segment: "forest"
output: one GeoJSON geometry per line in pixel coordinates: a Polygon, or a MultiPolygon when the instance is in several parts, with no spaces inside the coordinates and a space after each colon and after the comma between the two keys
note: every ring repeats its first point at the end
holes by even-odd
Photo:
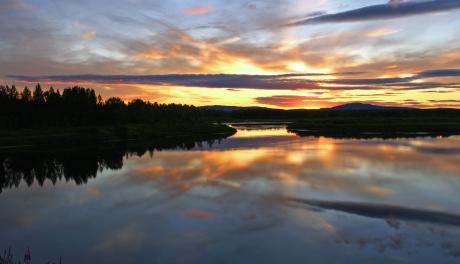
{"type": "Polygon", "coordinates": [[[88,126],[111,125],[129,123],[147,123],[154,124],[160,122],[199,123],[204,121],[203,114],[195,106],[176,104],[160,104],[147,102],[137,98],[126,104],[122,99],[115,97],[105,100],[92,89],[80,87],[65,88],[62,92],[51,87],[45,91],[38,83],[32,91],[26,86],[20,93],[14,86],[0,86],[0,120],[1,128],[14,128],[63,127],[88,126]]]}
{"type": "Polygon", "coordinates": [[[161,104],[148,102],[140,99],[136,99],[126,103],[120,98],[112,97],[105,100],[92,89],[77,86],[63,89],[62,92],[53,88],[43,89],[39,83],[32,90],[26,87],[20,91],[14,86],[0,86],[0,146],[30,145],[53,144],[64,142],[74,144],[102,141],[148,139],[167,136],[184,136],[223,134],[231,134],[237,132],[232,128],[215,122],[206,116],[204,112],[193,106],[180,104],[161,104]]]}

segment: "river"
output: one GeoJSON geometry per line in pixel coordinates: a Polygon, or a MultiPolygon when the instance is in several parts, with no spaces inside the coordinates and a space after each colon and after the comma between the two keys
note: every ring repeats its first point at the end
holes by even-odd
{"type": "Polygon", "coordinates": [[[240,125],[235,136],[216,141],[170,145],[159,148],[151,147],[104,149],[20,150],[1,154],[0,233],[0,250],[11,248],[15,256],[21,258],[29,247],[34,264],[60,260],[64,263],[349,263],[460,263],[460,137],[432,137],[388,139],[338,139],[323,137],[300,137],[287,131],[282,125],[240,125]]]}

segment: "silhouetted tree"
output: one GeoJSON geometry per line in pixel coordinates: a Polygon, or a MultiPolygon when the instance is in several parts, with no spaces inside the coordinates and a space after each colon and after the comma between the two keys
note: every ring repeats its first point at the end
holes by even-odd
{"type": "Polygon", "coordinates": [[[0,86],[0,128],[64,127],[121,125],[129,123],[146,124],[162,127],[166,126],[174,129],[181,129],[182,127],[198,125],[204,121],[202,112],[193,106],[174,104],[164,104],[152,103],[138,99],[133,100],[127,104],[120,98],[114,97],[105,100],[93,90],[77,86],[63,89],[62,93],[52,87],[47,90],[43,90],[41,85],[37,84],[33,92],[26,86],[20,94],[14,86],[0,86]]]}
{"type": "Polygon", "coordinates": [[[33,98],[32,96],[33,101],[37,104],[41,104],[45,102],[44,97],[43,91],[40,84],[37,84],[33,93],[33,98]]]}
{"type": "Polygon", "coordinates": [[[30,90],[26,85],[22,93],[21,94],[21,98],[23,101],[30,102],[32,98],[32,95],[30,90]]]}
{"type": "Polygon", "coordinates": [[[13,101],[13,100],[17,100],[19,96],[19,94],[14,84],[9,90],[8,97],[9,95],[9,99],[13,101]]]}

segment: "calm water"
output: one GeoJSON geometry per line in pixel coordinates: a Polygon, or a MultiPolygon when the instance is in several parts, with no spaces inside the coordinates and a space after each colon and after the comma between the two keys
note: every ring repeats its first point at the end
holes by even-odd
{"type": "Polygon", "coordinates": [[[285,128],[255,127],[240,128],[236,135],[212,144],[188,144],[172,149],[146,151],[145,147],[137,149],[97,150],[44,152],[40,151],[2,154],[3,168],[1,172],[2,190],[0,194],[0,249],[11,247],[17,256],[30,247],[33,263],[41,263],[61,257],[64,263],[341,263],[460,263],[460,137],[381,140],[377,139],[366,140],[301,137],[288,133],[285,128]]]}

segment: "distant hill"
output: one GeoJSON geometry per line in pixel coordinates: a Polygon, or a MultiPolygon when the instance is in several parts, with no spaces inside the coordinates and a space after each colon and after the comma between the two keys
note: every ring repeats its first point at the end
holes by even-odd
{"type": "Polygon", "coordinates": [[[212,105],[210,106],[203,106],[199,107],[199,109],[206,110],[213,110],[218,111],[231,112],[241,110],[268,110],[272,108],[261,107],[253,106],[246,107],[234,106],[212,105]]]}
{"type": "MultiPolygon", "coordinates": [[[[386,106],[376,105],[372,104],[360,103],[349,103],[341,105],[330,108],[322,108],[319,110],[400,110],[415,109],[413,108],[404,107],[386,106]]],[[[284,110],[279,108],[273,108],[253,106],[242,107],[240,106],[235,106],[213,105],[208,106],[202,106],[198,109],[206,110],[210,110],[227,112],[231,112],[241,110],[284,110]]],[[[290,109],[293,111],[307,111],[307,109],[290,109]]]]}
{"type": "Polygon", "coordinates": [[[321,110],[398,110],[411,109],[413,108],[404,107],[384,106],[376,105],[372,104],[358,103],[349,103],[329,108],[324,108],[321,110]]]}

